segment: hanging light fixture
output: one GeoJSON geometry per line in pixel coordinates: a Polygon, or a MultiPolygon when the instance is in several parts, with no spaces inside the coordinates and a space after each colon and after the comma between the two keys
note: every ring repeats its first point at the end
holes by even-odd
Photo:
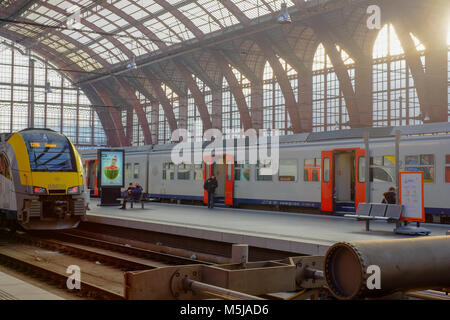
{"type": "Polygon", "coordinates": [[[281,24],[290,24],[292,21],[290,16],[288,12],[287,5],[284,1],[281,5],[280,15],[277,20],[278,23],[281,24]]]}
{"type": "Polygon", "coordinates": [[[134,55],[133,55],[132,59],[130,61],[127,66],[128,69],[137,69],[136,60],[135,62],[136,58],[134,55]]]}

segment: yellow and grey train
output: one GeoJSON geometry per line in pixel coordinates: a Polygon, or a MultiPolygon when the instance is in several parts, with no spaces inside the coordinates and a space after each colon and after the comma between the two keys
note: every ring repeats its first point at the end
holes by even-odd
{"type": "Polygon", "coordinates": [[[67,137],[49,129],[26,129],[18,132],[0,134],[0,225],[14,229],[19,226],[26,230],[51,230],[73,228],[77,227],[80,221],[85,220],[86,212],[84,186],[84,174],[81,159],[76,149],[67,137]]]}

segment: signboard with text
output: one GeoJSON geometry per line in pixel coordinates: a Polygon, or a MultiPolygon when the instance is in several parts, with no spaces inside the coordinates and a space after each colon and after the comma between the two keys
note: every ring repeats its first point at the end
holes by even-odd
{"type": "Polygon", "coordinates": [[[400,204],[404,205],[405,208],[403,214],[402,212],[401,220],[406,221],[412,221],[423,222],[425,221],[424,198],[424,181],[423,172],[400,172],[400,188],[399,192],[400,196],[400,204]]]}

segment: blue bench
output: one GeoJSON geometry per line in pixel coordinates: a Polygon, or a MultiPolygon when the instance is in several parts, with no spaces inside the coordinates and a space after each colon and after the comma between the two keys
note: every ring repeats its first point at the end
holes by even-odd
{"type": "Polygon", "coordinates": [[[343,216],[348,217],[355,218],[359,221],[366,221],[366,231],[370,231],[370,221],[376,220],[380,221],[385,221],[389,223],[398,223],[402,214],[404,209],[404,205],[390,204],[368,203],[359,203],[357,210],[355,214],[346,214],[343,216]]]}

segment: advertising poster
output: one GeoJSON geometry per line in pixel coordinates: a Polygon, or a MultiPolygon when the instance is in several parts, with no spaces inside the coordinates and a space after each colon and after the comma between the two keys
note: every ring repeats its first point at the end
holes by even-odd
{"type": "Polygon", "coordinates": [[[99,177],[100,175],[100,187],[124,187],[124,150],[99,150],[100,168],[99,177]]]}
{"type": "Polygon", "coordinates": [[[401,220],[408,221],[414,221],[423,222],[425,221],[424,206],[424,195],[423,182],[424,184],[423,172],[400,172],[400,202],[405,208],[401,220]]]}

